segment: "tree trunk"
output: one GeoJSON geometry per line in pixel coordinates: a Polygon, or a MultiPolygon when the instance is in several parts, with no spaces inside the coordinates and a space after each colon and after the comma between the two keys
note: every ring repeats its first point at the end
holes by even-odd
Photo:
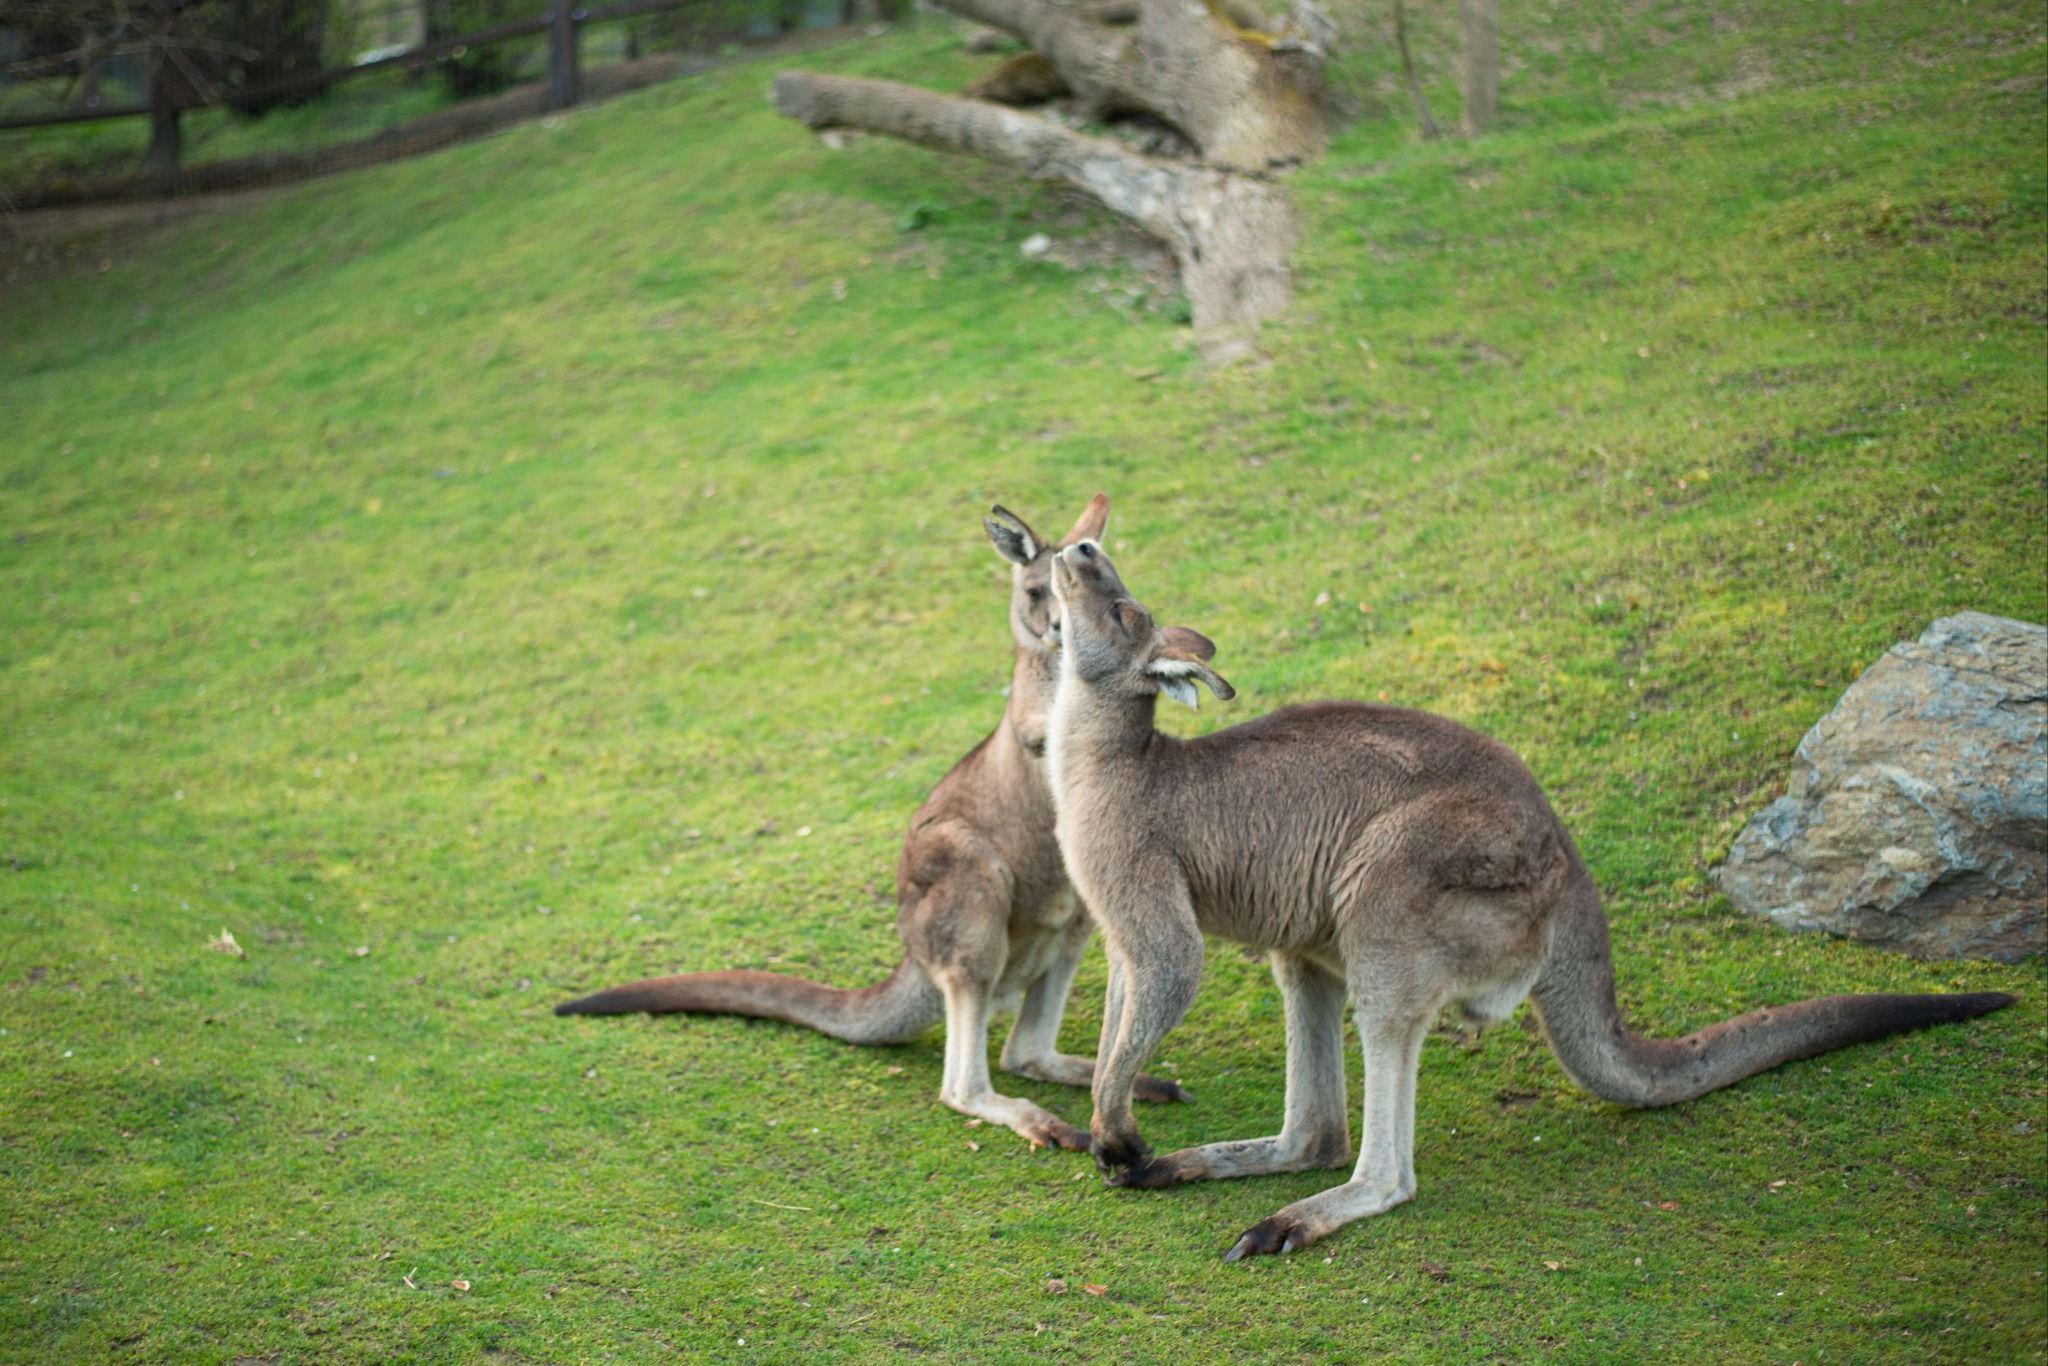
{"type": "Polygon", "coordinates": [[[1327,119],[1322,53],[1311,33],[1267,32],[1240,27],[1202,0],[1139,0],[1134,28],[1120,22],[1129,11],[1112,7],[1089,12],[1050,0],[940,0],[944,7],[980,23],[1016,36],[1060,71],[1087,119],[1122,113],[1147,113],[1175,127],[1196,145],[1207,164],[1223,168],[1258,172],[1303,161],[1323,149],[1327,119]]]}
{"type": "Polygon", "coordinates": [[[1293,216],[1283,193],[1272,183],[1208,167],[1184,165],[1142,155],[1109,138],[1084,136],[1050,121],[999,106],[885,82],[784,71],[775,79],[773,98],[778,111],[814,129],[851,128],[883,133],[943,150],[968,153],[1010,166],[1031,177],[1079,188],[1166,242],[1179,262],[1195,325],[1204,327],[1261,321],[1283,310],[1292,295],[1287,258],[1294,244],[1293,216]]]}
{"type": "Polygon", "coordinates": [[[1498,0],[1460,0],[1460,15],[1463,32],[1463,80],[1464,86],[1463,129],[1469,136],[1481,133],[1494,123],[1498,109],[1499,45],[1498,38],[1498,0]]]}
{"type": "Polygon", "coordinates": [[[1415,108],[1422,136],[1426,139],[1433,139],[1439,136],[1439,130],[1429,111],[1425,95],[1413,64],[1408,41],[1404,0],[1393,0],[1393,11],[1396,41],[1405,81],[1415,108]]]}

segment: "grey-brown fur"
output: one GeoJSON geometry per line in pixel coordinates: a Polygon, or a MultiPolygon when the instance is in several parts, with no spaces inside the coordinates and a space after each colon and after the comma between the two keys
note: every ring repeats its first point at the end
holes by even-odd
{"type": "Polygon", "coordinates": [[[1499,1021],[1530,995],[1553,1051],[1580,1085],[1626,1106],[1671,1105],[1789,1060],[1927,1024],[1971,1017],[2012,1002],[2005,994],[1835,996],[1752,1012],[1678,1040],[1643,1039],[1617,1012],[1605,919],[1585,864],[1530,773],[1510,749],[1444,718],[1394,707],[1332,702],[1293,707],[1186,742],[1159,735],[1151,720],[1161,690],[1192,704],[1197,679],[1225,698],[1231,687],[1207,665],[1215,647],[1185,627],[1160,629],[1127,592],[1100,546],[1084,540],[1056,555],[1051,576],[1063,603],[1063,674],[1048,733],[1060,841],[1073,882],[1103,928],[1111,972],[1094,1092],[1093,1151],[1114,1185],[1157,1186],[1198,1179],[1342,1165],[1350,1152],[1341,1046],[1343,1004],[1353,1003],[1365,1056],[1364,1132],[1351,1181],[1285,1207],[1241,1236],[1227,1256],[1292,1250],[1413,1196],[1414,1087],[1422,1039],[1439,1010],[1456,1005],[1478,1021],[1499,1021]],[[1153,1159],[1139,1138],[1130,1105],[1134,1071],[1187,1008],[1200,977],[1204,932],[1267,949],[1286,1004],[1287,1090],[1282,1132],[1271,1138],[1205,1145],[1153,1159]]]}
{"type": "MultiPolygon", "coordinates": [[[[944,1017],[947,1037],[941,1100],[958,1111],[1007,1126],[1034,1143],[1086,1149],[1089,1136],[1029,1100],[1000,1095],[991,1088],[987,1057],[988,1018],[998,1010],[1018,1011],[1000,1062],[1011,1073],[1081,1087],[1092,1081],[1091,1061],[1058,1053],[1055,1042],[1067,995],[1092,926],[1068,885],[1053,832],[1053,809],[1044,770],[1045,719],[1057,683],[1058,609],[1046,583],[1054,547],[999,506],[985,525],[999,553],[1013,564],[1009,619],[1015,648],[1008,704],[996,730],[949,771],[914,815],[897,868],[898,924],[906,955],[886,981],[862,990],[840,990],[798,978],[753,971],[704,972],[640,981],[559,1005],[556,1014],[614,1014],[644,1011],[736,1014],[790,1021],[856,1044],[906,1042],[944,1017]]],[[[1107,500],[1098,494],[1071,530],[1069,540],[1099,536],[1107,519],[1107,500]]],[[[1140,1076],[1136,1088],[1145,1099],[1186,1099],[1171,1082],[1140,1076]]]]}

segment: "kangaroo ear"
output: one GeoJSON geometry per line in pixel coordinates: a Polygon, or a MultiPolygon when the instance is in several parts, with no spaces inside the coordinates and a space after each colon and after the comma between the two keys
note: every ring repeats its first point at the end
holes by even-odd
{"type": "Polygon", "coordinates": [[[1162,694],[1198,710],[1199,696],[1195,681],[1205,683],[1218,700],[1230,700],[1236,693],[1231,684],[1207,666],[1215,652],[1214,644],[1199,633],[1184,627],[1169,627],[1161,631],[1159,648],[1146,667],[1146,672],[1157,684],[1162,694]]]}
{"type": "Polygon", "coordinates": [[[1091,500],[1077,521],[1061,543],[1064,547],[1084,540],[1094,540],[1099,542],[1106,525],[1109,507],[1107,496],[1098,492],[1091,500]]]}
{"type": "Polygon", "coordinates": [[[1160,634],[1164,652],[1205,662],[1213,659],[1217,649],[1210,639],[1198,632],[1182,626],[1171,626],[1163,629],[1160,634]]]}
{"type": "Polygon", "coordinates": [[[991,508],[991,515],[984,519],[984,525],[991,542],[1002,557],[1017,565],[1028,565],[1037,557],[1045,543],[1023,520],[1000,505],[991,508]]]}

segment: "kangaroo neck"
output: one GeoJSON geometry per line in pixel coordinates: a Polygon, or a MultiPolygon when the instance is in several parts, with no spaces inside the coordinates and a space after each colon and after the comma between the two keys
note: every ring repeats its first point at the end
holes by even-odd
{"type": "Polygon", "coordinates": [[[1008,695],[1001,731],[1017,747],[1034,760],[1042,757],[1046,750],[1048,722],[1059,681],[1056,655],[1048,658],[1045,651],[1020,648],[1015,651],[1008,695]]]}
{"type": "Polygon", "coordinates": [[[1057,801],[1063,789],[1122,759],[1136,759],[1147,752],[1159,735],[1153,725],[1156,696],[1113,697],[1083,682],[1068,668],[1063,674],[1048,729],[1047,754],[1057,801]]]}

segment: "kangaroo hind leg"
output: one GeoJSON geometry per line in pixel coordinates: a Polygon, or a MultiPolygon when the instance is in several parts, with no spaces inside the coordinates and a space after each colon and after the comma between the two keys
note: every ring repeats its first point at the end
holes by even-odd
{"type": "MultiPolygon", "coordinates": [[[[1419,980],[1412,963],[1400,965],[1408,970],[1382,971],[1353,962],[1350,973],[1364,1060],[1364,1095],[1361,1146],[1351,1181],[1289,1205],[1244,1233],[1225,1255],[1231,1262],[1253,1254],[1297,1251],[1352,1221],[1379,1214],[1413,1197],[1416,1185],[1413,1160],[1416,1079],[1422,1045],[1430,1023],[1444,1001],[1427,980],[1419,980]]],[[[1389,954],[1406,956],[1406,949],[1392,949],[1389,954]]]]}
{"type": "Polygon", "coordinates": [[[945,1067],[940,1100],[955,1111],[1009,1128],[1035,1146],[1055,1146],[1084,1152],[1089,1146],[1089,1134],[1029,1100],[1002,1095],[993,1089],[987,1063],[990,984],[956,977],[940,981],[947,1017],[945,1067]]]}
{"type": "Polygon", "coordinates": [[[943,998],[946,1020],[945,1061],[940,1099],[953,1110],[1011,1129],[1033,1144],[1087,1149],[1089,1135],[1029,1100],[1001,1095],[991,1085],[988,1062],[988,1028],[992,1000],[1004,973],[1012,889],[1008,870],[1001,862],[969,840],[940,845],[936,838],[923,854],[918,870],[934,872],[915,899],[904,906],[898,924],[906,944],[943,998]]]}

